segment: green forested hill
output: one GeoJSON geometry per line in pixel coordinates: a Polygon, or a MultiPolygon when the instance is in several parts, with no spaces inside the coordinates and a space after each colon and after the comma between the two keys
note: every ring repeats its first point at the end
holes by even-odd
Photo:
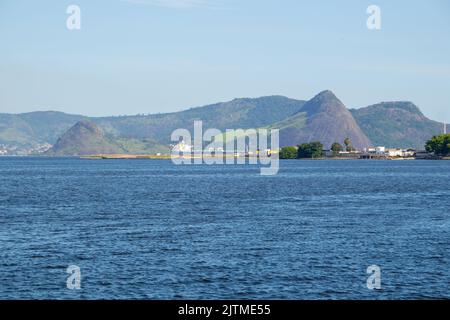
{"type": "Polygon", "coordinates": [[[61,112],[47,111],[40,112],[35,112],[19,114],[0,114],[0,144],[4,144],[22,146],[30,146],[41,143],[48,143],[53,144],[66,131],[77,122],[85,118],[84,116],[66,114],[61,112]]]}
{"type": "Polygon", "coordinates": [[[269,96],[271,97],[237,99],[227,102],[194,108],[184,111],[172,113],[149,115],[91,118],[75,115],[71,115],[58,112],[35,112],[23,114],[0,114],[0,144],[25,145],[32,145],[38,143],[47,143],[54,144],[61,135],[82,119],[90,119],[99,125],[104,132],[112,136],[143,139],[151,139],[166,144],[170,142],[170,135],[176,128],[184,128],[191,129],[194,120],[202,120],[205,128],[231,129],[236,128],[254,128],[266,126],[286,118],[299,110],[304,102],[280,96],[269,96]]]}
{"type": "Polygon", "coordinates": [[[410,102],[385,102],[359,109],[352,109],[351,112],[361,128],[371,140],[373,144],[379,146],[424,149],[425,142],[434,135],[442,133],[443,128],[443,124],[429,119],[425,117],[417,106],[410,102]]]}

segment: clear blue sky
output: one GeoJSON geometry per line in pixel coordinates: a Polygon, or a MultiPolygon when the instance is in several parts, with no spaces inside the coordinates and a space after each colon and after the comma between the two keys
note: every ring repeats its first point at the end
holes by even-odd
{"type": "Polygon", "coordinates": [[[0,0],[0,112],[16,113],[39,110],[53,110],[97,116],[108,115],[166,112],[241,97],[254,97],[277,94],[305,100],[325,89],[331,89],[349,107],[359,107],[383,101],[398,100],[412,100],[432,119],[450,122],[450,0],[413,1],[371,0],[316,1],[280,0],[44,0],[37,1],[0,0]],[[81,31],[69,31],[66,27],[66,9],[71,3],[81,7],[81,31]],[[381,31],[371,31],[366,28],[367,6],[375,4],[381,8],[382,26],[381,31]]]}

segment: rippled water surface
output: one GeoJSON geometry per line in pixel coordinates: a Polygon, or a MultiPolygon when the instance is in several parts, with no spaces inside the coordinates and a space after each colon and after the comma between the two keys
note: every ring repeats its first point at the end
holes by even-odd
{"type": "Polygon", "coordinates": [[[130,299],[363,299],[450,298],[450,161],[283,161],[279,175],[270,177],[259,175],[259,168],[250,166],[175,166],[169,161],[133,160],[92,160],[45,158],[0,158],[0,299],[16,298],[85,299],[121,298],[130,299]],[[366,268],[374,263],[382,269],[382,290],[368,291],[366,268]],[[66,268],[70,265],[80,266],[82,275],[80,291],[66,289],[66,268]]]}

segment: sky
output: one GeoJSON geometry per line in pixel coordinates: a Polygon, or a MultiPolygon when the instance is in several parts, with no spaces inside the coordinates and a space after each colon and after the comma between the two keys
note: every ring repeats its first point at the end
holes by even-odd
{"type": "Polygon", "coordinates": [[[413,1],[399,0],[321,0],[317,1],[283,0],[45,0],[36,1],[16,0],[0,0],[0,112],[18,113],[42,110],[53,110],[93,116],[144,114],[177,111],[236,98],[282,95],[298,99],[309,99],[322,90],[331,90],[350,108],[363,107],[383,101],[406,100],[416,103],[426,115],[434,120],[450,122],[450,0],[413,1]],[[366,8],[376,4],[381,10],[381,30],[368,30],[366,22],[369,17],[366,8]],[[70,15],[66,11],[71,4],[80,7],[80,30],[68,30],[66,23],[70,15]]]}

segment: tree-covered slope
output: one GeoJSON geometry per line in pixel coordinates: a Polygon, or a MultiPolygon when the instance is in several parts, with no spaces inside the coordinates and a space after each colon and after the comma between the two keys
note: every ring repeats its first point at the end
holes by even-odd
{"type": "Polygon", "coordinates": [[[425,117],[418,107],[410,102],[385,102],[359,109],[352,109],[351,112],[361,128],[376,146],[397,147],[423,149],[426,142],[434,135],[442,133],[443,128],[443,124],[429,119],[425,117]]]}
{"type": "Polygon", "coordinates": [[[252,99],[248,98],[194,108],[179,112],[140,116],[107,117],[91,118],[75,115],[66,114],[59,112],[36,112],[21,114],[0,114],[0,144],[25,145],[33,145],[39,143],[47,143],[54,144],[60,136],[80,120],[90,119],[100,126],[104,132],[112,136],[141,139],[151,139],[167,145],[170,141],[170,135],[176,128],[185,128],[191,130],[195,120],[203,121],[204,128],[217,128],[221,130],[243,128],[256,128],[269,125],[288,117],[299,110],[304,102],[280,96],[271,96],[252,99]]]}
{"type": "Polygon", "coordinates": [[[42,143],[47,143],[54,144],[61,135],[77,122],[85,118],[84,116],[66,114],[61,112],[47,111],[43,112],[35,112],[19,114],[0,114],[0,144],[4,144],[22,146],[30,146],[42,143]]]}

